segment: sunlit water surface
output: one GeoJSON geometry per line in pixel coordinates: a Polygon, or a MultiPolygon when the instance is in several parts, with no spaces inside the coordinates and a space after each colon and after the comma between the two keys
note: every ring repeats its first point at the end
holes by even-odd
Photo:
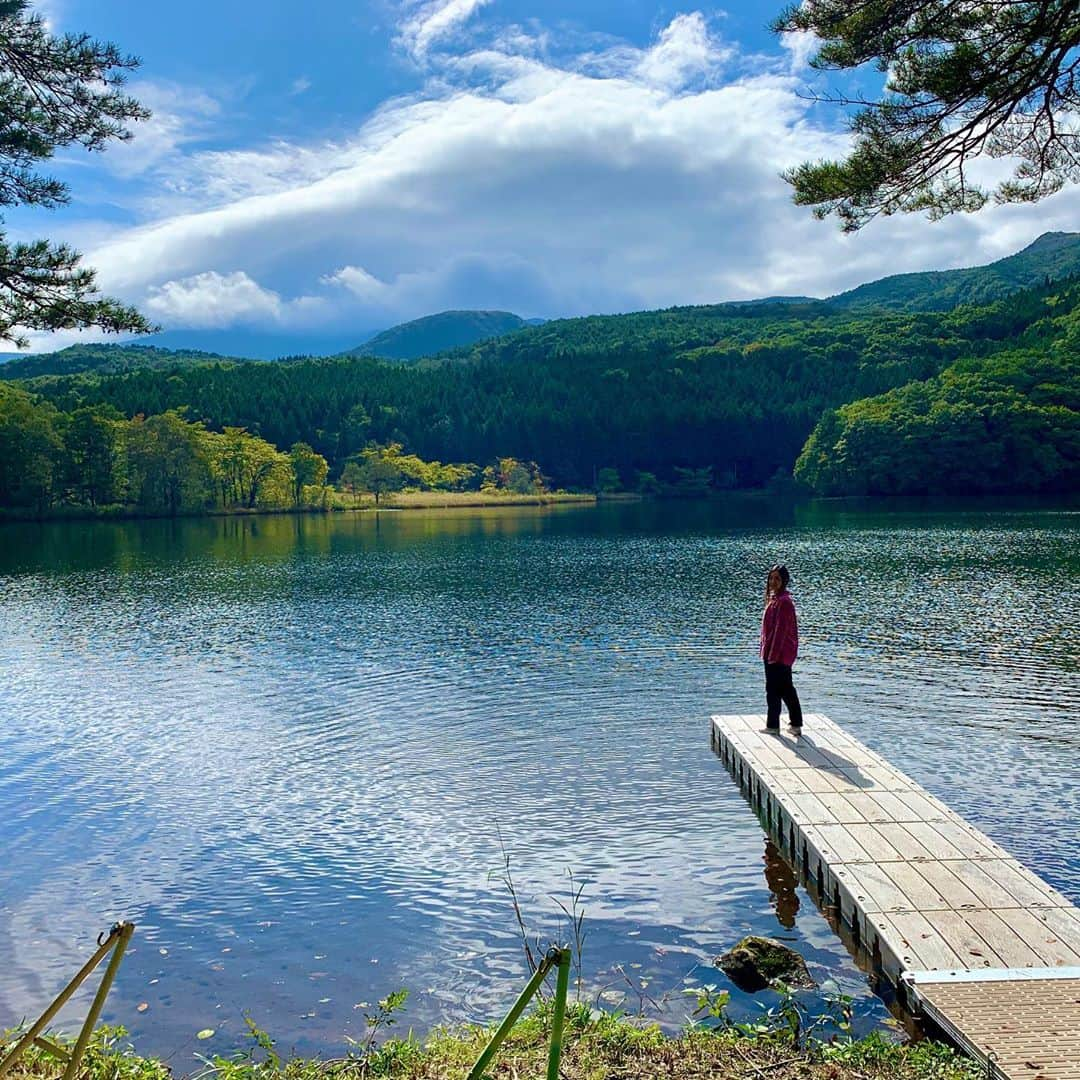
{"type": "MultiPolygon", "coordinates": [[[[245,1011],[289,1048],[338,1054],[363,1029],[365,1006],[400,985],[412,991],[404,1022],[422,1030],[439,1021],[492,1020],[526,979],[520,938],[504,883],[500,835],[531,935],[565,938],[571,878],[584,887],[583,995],[678,1023],[691,1006],[682,989],[708,981],[731,988],[710,961],[748,931],[780,935],[805,954],[817,979],[856,998],[860,1028],[881,1024],[888,1014],[806,893],[778,904],[764,873],[764,833],[709,746],[707,715],[760,710],[763,693],[756,643],[764,567],[780,557],[791,567],[804,640],[796,678],[806,709],[827,712],[1076,900],[1080,900],[1080,688],[1077,629],[1080,516],[1066,508],[778,506],[754,499],[710,504],[623,504],[592,508],[2,527],[0,542],[0,1028],[39,1011],[91,951],[96,933],[120,916],[139,925],[105,1014],[185,1073],[199,1053],[240,1045],[245,1011]]],[[[736,1014],[754,1014],[756,1003],[736,993],[736,1014]]]]}

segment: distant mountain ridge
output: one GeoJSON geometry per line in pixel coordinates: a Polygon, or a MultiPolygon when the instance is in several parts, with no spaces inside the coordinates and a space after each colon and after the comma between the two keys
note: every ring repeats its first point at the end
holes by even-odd
{"type": "Polygon", "coordinates": [[[499,337],[538,323],[544,320],[526,320],[511,312],[482,310],[451,310],[424,317],[394,326],[374,336],[359,346],[342,354],[346,356],[368,356],[391,360],[408,361],[471,345],[490,338],[499,337]]]}
{"type": "MultiPolygon", "coordinates": [[[[1080,233],[1046,232],[1021,251],[986,265],[960,269],[899,274],[873,281],[823,300],[795,295],[673,309],[669,312],[698,313],[703,317],[724,310],[748,319],[807,318],[850,312],[857,315],[876,309],[895,312],[946,311],[964,304],[986,304],[1050,281],[1080,276],[1080,233]]],[[[510,312],[490,310],[457,310],[438,313],[391,327],[339,356],[372,358],[403,362],[457,350],[511,334],[528,331],[546,320],[526,319],[510,312]]],[[[193,349],[170,349],[140,344],[91,344],[73,346],[56,352],[0,358],[0,379],[17,379],[93,372],[105,375],[140,369],[175,369],[209,363],[245,363],[249,359],[193,349]]],[[[631,312],[619,315],[586,317],[559,322],[588,324],[601,340],[640,319],[663,320],[666,312],[631,312]]],[[[544,350],[543,337],[536,337],[535,348],[544,350]]]]}
{"type": "Polygon", "coordinates": [[[240,363],[251,362],[244,358],[227,356],[198,350],[174,349],[134,344],[94,344],[73,345],[55,352],[26,355],[15,355],[5,361],[0,360],[0,377],[7,379],[32,378],[47,375],[65,375],[91,371],[103,374],[116,374],[131,370],[148,369],[158,370],[203,363],[240,363]]]}
{"type": "Polygon", "coordinates": [[[907,273],[882,278],[828,298],[826,304],[843,309],[879,307],[907,311],[945,311],[964,304],[985,304],[1050,280],[1060,280],[1080,273],[1080,233],[1046,232],[1019,252],[986,265],[960,269],[907,273]]]}

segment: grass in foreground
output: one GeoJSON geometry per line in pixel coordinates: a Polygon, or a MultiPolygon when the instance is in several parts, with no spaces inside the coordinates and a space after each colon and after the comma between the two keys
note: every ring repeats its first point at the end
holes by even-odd
{"type": "MultiPolygon", "coordinates": [[[[657,1027],[579,1007],[568,1012],[561,1072],[562,1080],[973,1080],[979,1080],[983,1070],[945,1046],[931,1042],[901,1045],[875,1034],[859,1041],[815,1042],[798,1047],[781,1031],[749,1036],[729,1028],[718,1030],[695,1028],[677,1037],[666,1037],[657,1027]]],[[[202,1080],[310,1080],[339,1078],[406,1080],[463,1080],[489,1037],[489,1030],[473,1027],[437,1030],[426,1039],[389,1039],[374,1050],[355,1043],[346,1058],[280,1060],[269,1037],[252,1026],[252,1048],[208,1059],[191,1071],[202,1080]]],[[[501,1049],[487,1075],[496,1080],[543,1080],[546,1074],[549,1028],[547,1009],[520,1022],[501,1049]]],[[[124,1041],[124,1030],[102,1028],[96,1034],[81,1071],[88,1080],[168,1080],[170,1069],[154,1059],[139,1057],[124,1041]]],[[[11,1074],[13,1080],[54,1080],[60,1070],[55,1061],[33,1048],[11,1074]]]]}

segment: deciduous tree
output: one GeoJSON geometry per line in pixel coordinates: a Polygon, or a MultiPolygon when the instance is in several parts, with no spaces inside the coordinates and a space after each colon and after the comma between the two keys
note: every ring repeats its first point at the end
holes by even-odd
{"type": "Polygon", "coordinates": [[[292,471],[293,506],[299,507],[302,503],[305,486],[325,486],[328,473],[328,463],[323,456],[315,452],[309,444],[297,441],[291,448],[289,454],[289,461],[292,471]]]}

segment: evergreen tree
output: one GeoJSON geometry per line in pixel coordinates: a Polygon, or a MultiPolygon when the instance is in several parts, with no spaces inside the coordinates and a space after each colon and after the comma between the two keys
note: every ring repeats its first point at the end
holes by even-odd
{"type": "Polygon", "coordinates": [[[776,31],[810,32],[822,41],[812,65],[822,70],[852,70],[871,63],[888,76],[880,101],[859,96],[822,98],[856,110],[849,121],[856,140],[846,160],[804,163],[788,174],[798,204],[813,206],[819,218],[835,212],[846,231],[854,231],[879,214],[926,210],[934,217],[981,208],[991,195],[970,177],[972,162],[981,155],[1015,161],[1012,177],[998,184],[992,194],[999,201],[1035,201],[1080,178],[1080,3],[1074,0],[914,0],[802,0],[788,8],[773,24],[776,31]]]}
{"type": "MultiPolygon", "coordinates": [[[[29,13],[27,0],[0,0],[0,206],[34,205],[52,209],[68,200],[66,185],[34,170],[57,150],[74,144],[96,151],[112,139],[128,139],[127,122],[147,118],[148,111],[120,90],[127,72],[138,66],[136,59],[122,55],[114,44],[99,42],[84,34],[51,35],[40,17],[29,13]]],[[[99,295],[92,270],[79,266],[79,255],[69,247],[45,242],[9,242],[0,231],[0,339],[25,344],[24,330],[50,330],[94,326],[110,331],[147,331],[151,326],[133,309],[99,295]]]]}

